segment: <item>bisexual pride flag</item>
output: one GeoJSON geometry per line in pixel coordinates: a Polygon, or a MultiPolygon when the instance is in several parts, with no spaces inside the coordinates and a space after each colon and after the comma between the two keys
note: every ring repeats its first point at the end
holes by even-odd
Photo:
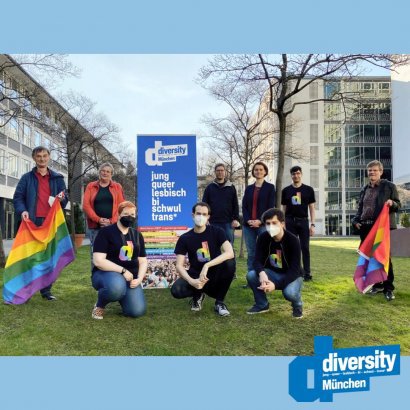
{"type": "Polygon", "coordinates": [[[365,293],[376,283],[386,281],[389,267],[390,245],[390,232],[389,207],[385,204],[380,214],[366,238],[360,246],[358,252],[360,256],[353,279],[357,288],[360,292],[365,293]]]}
{"type": "Polygon", "coordinates": [[[74,260],[74,250],[59,200],[55,200],[42,226],[38,227],[30,220],[23,220],[20,226],[8,257],[4,273],[3,299],[6,304],[22,304],[29,300],[34,293],[54,282],[64,267],[74,260]]]}

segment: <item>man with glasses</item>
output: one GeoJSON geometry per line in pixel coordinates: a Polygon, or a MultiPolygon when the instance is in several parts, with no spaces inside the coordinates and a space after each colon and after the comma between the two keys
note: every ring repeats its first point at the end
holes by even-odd
{"type": "Polygon", "coordinates": [[[310,261],[310,252],[309,248],[310,236],[313,236],[315,231],[315,197],[313,188],[302,183],[302,170],[300,166],[293,166],[290,170],[292,180],[292,184],[286,187],[282,191],[282,198],[281,202],[282,208],[285,214],[286,225],[286,229],[291,232],[299,238],[301,248],[304,273],[304,281],[312,280],[310,261]],[[310,224],[309,226],[308,209],[310,216],[310,224]]]}

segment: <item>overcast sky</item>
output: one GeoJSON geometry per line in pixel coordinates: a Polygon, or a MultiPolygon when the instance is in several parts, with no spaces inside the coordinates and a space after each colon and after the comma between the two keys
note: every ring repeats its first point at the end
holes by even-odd
{"type": "Polygon", "coordinates": [[[180,54],[170,55],[70,55],[71,61],[82,70],[80,78],[66,79],[60,88],[63,92],[71,89],[84,95],[97,103],[97,110],[105,113],[110,120],[121,128],[121,136],[125,143],[130,143],[135,148],[136,134],[199,134],[203,126],[199,123],[203,114],[224,112],[225,108],[208,95],[204,89],[194,82],[200,68],[208,62],[209,55],[180,54]]]}

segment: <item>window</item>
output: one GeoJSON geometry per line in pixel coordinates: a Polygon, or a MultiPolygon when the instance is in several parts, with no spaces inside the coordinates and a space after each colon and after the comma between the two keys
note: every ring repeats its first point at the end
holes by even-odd
{"type": "Polygon", "coordinates": [[[350,169],[346,170],[346,179],[345,183],[347,188],[360,188],[365,185],[366,175],[366,170],[362,168],[363,169],[350,169]]]}
{"type": "Polygon", "coordinates": [[[310,143],[318,143],[318,124],[310,124],[310,143]]]}
{"type": "Polygon", "coordinates": [[[332,121],[340,120],[341,113],[340,108],[340,104],[338,103],[328,103],[326,104],[325,105],[325,120],[332,121]]]}
{"type": "Polygon", "coordinates": [[[346,210],[357,210],[358,203],[360,195],[360,192],[352,192],[348,191],[347,193],[346,191],[346,210]]]}
{"type": "Polygon", "coordinates": [[[16,118],[11,118],[9,122],[9,136],[13,139],[17,141],[19,141],[19,126],[18,122],[16,118]]]}
{"type": "Polygon", "coordinates": [[[43,136],[43,146],[49,149],[50,151],[50,140],[47,138],[43,136]]]}
{"type": "Polygon", "coordinates": [[[388,94],[390,91],[390,83],[388,82],[382,82],[378,84],[378,87],[379,93],[388,94]]]}
{"type": "Polygon", "coordinates": [[[324,131],[325,136],[324,134],[325,143],[341,143],[341,129],[340,125],[336,124],[325,124],[324,131]]]}
{"type": "Polygon", "coordinates": [[[326,82],[325,86],[324,87],[324,93],[325,99],[332,99],[340,90],[340,83],[338,82],[326,82]]]}
{"type": "Polygon", "coordinates": [[[360,83],[360,89],[366,91],[370,91],[374,89],[374,83],[370,82],[364,82],[360,83]]]}
{"type": "Polygon", "coordinates": [[[310,164],[313,165],[318,165],[318,147],[316,146],[311,146],[310,149],[310,164]]]}
{"type": "Polygon", "coordinates": [[[31,162],[27,160],[23,159],[20,159],[21,163],[21,170],[22,174],[26,173],[30,171],[32,167],[31,166],[31,162]]]}
{"type": "Polygon", "coordinates": [[[329,165],[341,165],[341,147],[328,147],[326,151],[326,163],[329,165]]]}
{"type": "Polygon", "coordinates": [[[23,141],[22,139],[23,144],[29,147],[31,147],[31,127],[24,123],[23,124],[23,141]]]}
{"type": "Polygon", "coordinates": [[[309,98],[312,99],[317,99],[318,97],[318,86],[317,82],[314,82],[309,85],[309,98]]]}
{"type": "Polygon", "coordinates": [[[5,174],[6,172],[6,166],[5,168],[6,162],[6,156],[5,150],[1,149],[0,150],[0,174],[5,174]]]}
{"type": "Polygon", "coordinates": [[[34,131],[34,142],[33,146],[36,147],[42,145],[42,136],[40,132],[38,131],[34,131]]]}
{"type": "Polygon", "coordinates": [[[326,215],[325,223],[326,231],[326,235],[342,235],[342,215],[334,214],[328,214],[330,215],[326,215]]]}
{"type": "Polygon", "coordinates": [[[18,165],[18,157],[12,154],[9,154],[8,161],[8,175],[18,178],[19,174],[18,165]]]}
{"type": "Polygon", "coordinates": [[[310,172],[310,185],[315,188],[318,188],[319,186],[319,170],[317,169],[311,169],[310,172]]]}
{"type": "Polygon", "coordinates": [[[337,188],[341,187],[342,183],[341,178],[341,170],[339,169],[328,169],[327,172],[327,187],[330,188],[337,188]]]}
{"type": "Polygon", "coordinates": [[[330,191],[326,193],[327,199],[325,205],[325,209],[328,210],[341,210],[342,208],[342,193],[337,191],[330,191]]]}
{"type": "Polygon", "coordinates": [[[317,120],[318,118],[318,103],[311,103],[310,106],[310,119],[313,120],[317,120]]]}

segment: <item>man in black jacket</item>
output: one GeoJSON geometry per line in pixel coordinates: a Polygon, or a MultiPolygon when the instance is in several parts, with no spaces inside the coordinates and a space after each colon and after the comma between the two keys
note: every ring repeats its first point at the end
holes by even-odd
{"type": "MultiPolygon", "coordinates": [[[[401,206],[396,186],[389,181],[381,178],[383,171],[383,166],[381,162],[375,160],[368,163],[367,168],[369,183],[361,190],[358,205],[358,210],[352,221],[353,225],[360,234],[361,243],[365,240],[385,204],[390,207],[390,229],[396,229],[395,214],[401,206]]],[[[374,285],[368,293],[372,295],[383,292],[387,302],[396,298],[393,292],[395,288],[393,284],[394,276],[392,263],[390,257],[389,264],[388,277],[386,281],[374,285]]]]}
{"type": "Polygon", "coordinates": [[[207,186],[203,195],[202,201],[208,204],[212,211],[210,218],[210,224],[222,228],[232,246],[234,242],[234,229],[239,226],[239,208],[237,194],[235,187],[230,181],[226,179],[226,170],[224,164],[219,163],[215,167],[215,173],[216,177],[214,181],[207,186]]]}
{"type": "Polygon", "coordinates": [[[271,208],[262,215],[262,223],[265,225],[266,231],[259,235],[256,244],[256,252],[254,264],[255,270],[249,271],[247,275],[248,283],[254,293],[255,303],[246,313],[251,314],[264,313],[269,311],[269,303],[265,294],[277,290],[282,290],[283,297],[292,303],[293,317],[298,318],[303,318],[301,293],[302,281],[302,272],[300,262],[301,249],[298,238],[293,234],[284,229],[285,223],[284,213],[280,210],[275,208],[271,208]]]}

